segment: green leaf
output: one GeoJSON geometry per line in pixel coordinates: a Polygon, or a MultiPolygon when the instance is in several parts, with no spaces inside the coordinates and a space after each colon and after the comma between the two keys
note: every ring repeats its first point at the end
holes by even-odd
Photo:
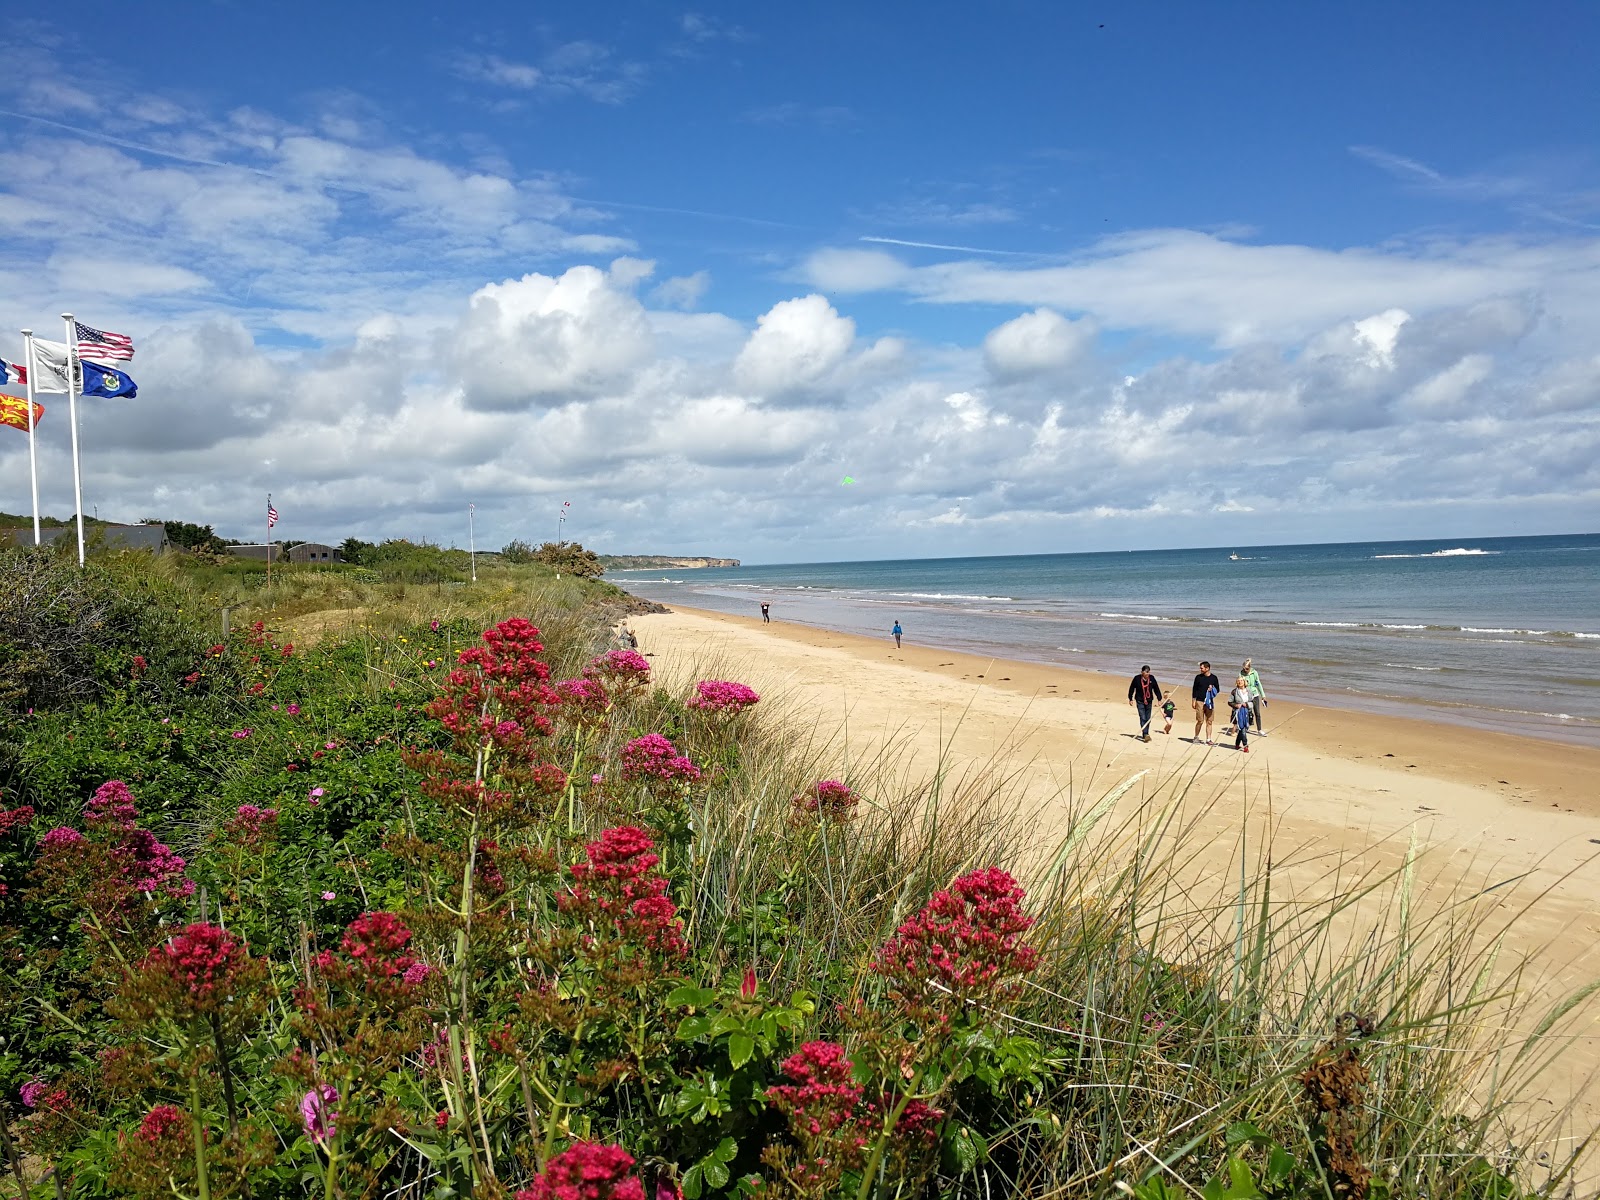
{"type": "Polygon", "coordinates": [[[705,1036],[709,1033],[712,1021],[710,1017],[703,1015],[685,1017],[676,1031],[676,1039],[680,1041],[693,1041],[705,1036]]]}
{"type": "Polygon", "coordinates": [[[1227,1130],[1226,1139],[1227,1145],[1231,1149],[1243,1143],[1260,1144],[1270,1140],[1269,1135],[1249,1121],[1239,1121],[1230,1125],[1227,1130]]]}
{"type": "Polygon", "coordinates": [[[1298,1165],[1294,1157],[1280,1146],[1273,1144],[1270,1149],[1267,1167],[1267,1181],[1275,1187],[1285,1183],[1296,1173],[1298,1165]]]}
{"type": "Polygon", "coordinates": [[[704,1180],[714,1189],[722,1189],[729,1180],[729,1170],[727,1166],[713,1158],[702,1160],[704,1180]]]}
{"type": "Polygon", "coordinates": [[[728,1039],[728,1050],[730,1065],[737,1070],[749,1061],[754,1050],[754,1040],[745,1033],[734,1033],[728,1039]]]}
{"type": "Polygon", "coordinates": [[[737,1142],[732,1137],[724,1137],[712,1153],[712,1157],[723,1163],[731,1162],[737,1156],[738,1148],[737,1142]]]}
{"type": "Polygon", "coordinates": [[[667,1005],[674,1007],[690,1007],[703,1009],[709,1007],[717,998],[714,990],[684,985],[671,990],[667,998],[667,1005]]]}
{"type": "Polygon", "coordinates": [[[702,1166],[699,1162],[687,1169],[682,1179],[681,1188],[685,1200],[698,1200],[702,1190],[702,1166]]]}

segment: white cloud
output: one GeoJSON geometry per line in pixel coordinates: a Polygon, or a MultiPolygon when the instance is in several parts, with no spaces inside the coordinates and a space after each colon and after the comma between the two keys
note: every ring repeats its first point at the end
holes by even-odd
{"type": "Polygon", "coordinates": [[[654,338],[643,308],[629,290],[638,277],[633,260],[620,260],[619,272],[610,275],[593,267],[573,267],[557,278],[535,273],[513,281],[485,286],[472,296],[469,313],[450,337],[450,355],[467,387],[468,406],[488,411],[518,410],[535,403],[558,403],[621,386],[651,354],[654,338]]]}
{"type": "Polygon", "coordinates": [[[530,90],[538,87],[544,79],[543,73],[535,66],[504,59],[497,55],[479,54],[459,54],[453,60],[452,65],[457,74],[467,79],[519,90],[530,90]]]}
{"type": "Polygon", "coordinates": [[[708,290],[711,281],[709,271],[701,270],[688,275],[672,277],[663,281],[652,293],[652,298],[655,302],[672,308],[689,309],[695,308],[708,290]]]}
{"type": "Polygon", "coordinates": [[[855,339],[855,324],[850,318],[842,317],[822,296],[814,294],[781,302],[758,318],[757,327],[733,364],[734,375],[741,385],[765,396],[783,393],[815,383],[844,360],[855,339]]]}
{"type": "Polygon", "coordinates": [[[1052,310],[1040,308],[1005,323],[990,332],[984,342],[984,354],[989,370],[999,378],[1022,377],[1059,371],[1075,362],[1094,341],[1095,331],[1089,322],[1072,322],[1052,310]]]}

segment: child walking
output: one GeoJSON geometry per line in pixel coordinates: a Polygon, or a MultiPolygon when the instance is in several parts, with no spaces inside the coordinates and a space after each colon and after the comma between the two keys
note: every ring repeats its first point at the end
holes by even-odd
{"type": "Polygon", "coordinates": [[[1164,734],[1170,735],[1173,724],[1176,706],[1175,702],[1169,695],[1162,704],[1161,709],[1165,720],[1164,734]]]}
{"type": "Polygon", "coordinates": [[[1236,728],[1235,748],[1247,753],[1249,752],[1248,737],[1251,716],[1249,687],[1246,679],[1240,675],[1230,695],[1230,704],[1233,722],[1236,728]]]}

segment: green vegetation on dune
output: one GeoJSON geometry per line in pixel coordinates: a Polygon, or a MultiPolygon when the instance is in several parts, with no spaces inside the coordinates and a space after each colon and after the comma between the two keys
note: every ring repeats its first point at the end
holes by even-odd
{"type": "Polygon", "coordinates": [[[0,621],[0,664],[19,664],[0,695],[0,1150],[10,1194],[297,1197],[882,1197],[1107,1196],[1504,1198],[1561,1194],[1582,1143],[1555,1143],[1549,1123],[1510,1129],[1577,1009],[1554,1013],[1535,1038],[1484,1032],[1536,1026],[1484,933],[1499,894],[1423,911],[1411,861],[1394,874],[1351,874],[1324,904],[1285,895],[1283,878],[1318,861],[1196,841],[1194,813],[1213,802],[1184,780],[1096,780],[1060,800],[1071,816],[1061,841],[1044,846],[1005,782],[979,771],[922,778],[892,753],[861,761],[809,732],[801,714],[727,679],[668,689],[644,657],[607,648],[622,593],[536,562],[480,561],[478,584],[380,578],[381,565],[264,571],[264,564],[121,555],[79,571],[58,553],[0,554],[0,583],[33,599],[0,621]],[[1199,887],[1192,867],[1207,858],[1226,865],[1219,888],[1199,887]]]}

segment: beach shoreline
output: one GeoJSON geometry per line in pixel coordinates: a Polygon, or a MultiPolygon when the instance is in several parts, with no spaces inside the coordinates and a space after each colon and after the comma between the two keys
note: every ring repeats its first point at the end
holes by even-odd
{"type": "MultiPolygon", "coordinates": [[[[897,791],[934,778],[952,781],[951,797],[963,796],[962,778],[988,779],[1026,821],[1042,854],[1070,833],[1077,818],[1109,797],[1122,814],[1138,811],[1153,797],[1185,796],[1182,823],[1205,848],[1192,863],[1196,883],[1226,891],[1247,843],[1279,865],[1278,892],[1289,904],[1341,905],[1364,876],[1415,877],[1417,903],[1430,912],[1483,903],[1496,914],[1496,945],[1508,962],[1526,964],[1517,987],[1542,1012],[1600,977],[1600,750],[1403,718],[1389,718],[1280,700],[1266,710],[1266,736],[1253,736],[1248,756],[1225,746],[1226,705],[1212,734],[1219,745],[1191,744],[1190,677],[1174,680],[1181,705],[1170,736],[1156,722],[1150,744],[1136,737],[1137,716],[1126,700],[1129,679],[910,644],[897,650],[891,640],[679,606],[630,619],[660,684],[675,692],[708,675],[748,683],[776,708],[775,717],[818,754],[817,769],[841,779],[872,778],[889,762],[897,791]]],[[[1600,1097],[1588,1089],[1600,1076],[1600,1016],[1591,1005],[1575,1018],[1582,1031],[1564,1047],[1538,1104],[1555,1104],[1580,1131],[1600,1126],[1600,1097]]],[[[1351,953],[1359,955],[1364,926],[1352,913],[1351,953]]]]}
{"type": "MultiPolygon", "coordinates": [[[[1267,680],[1269,703],[1263,716],[1266,738],[1251,734],[1258,751],[1276,738],[1329,758],[1393,766],[1403,772],[1489,789],[1507,804],[1582,813],[1600,820],[1600,750],[1577,744],[1404,715],[1387,715],[1300,700],[1293,692],[1278,695],[1267,680]]],[[[676,604],[673,611],[799,646],[846,648],[862,658],[892,662],[944,680],[981,685],[1009,695],[1051,703],[1075,697],[1096,705],[1095,721],[1106,718],[1100,706],[1120,707],[1127,713],[1120,729],[1112,718],[1108,727],[1131,736],[1137,721],[1125,698],[1129,680],[1140,664],[1131,664],[1127,677],[1063,665],[981,655],[961,650],[907,643],[898,651],[890,640],[789,621],[770,622],[676,604]]],[[[1162,735],[1159,709],[1153,722],[1153,738],[1186,739],[1193,731],[1189,675],[1160,681],[1179,703],[1171,735],[1162,735]]],[[[1226,734],[1227,708],[1222,705],[1212,735],[1220,742],[1226,734]]],[[[1213,665],[1220,678],[1232,668],[1213,665]]]]}

